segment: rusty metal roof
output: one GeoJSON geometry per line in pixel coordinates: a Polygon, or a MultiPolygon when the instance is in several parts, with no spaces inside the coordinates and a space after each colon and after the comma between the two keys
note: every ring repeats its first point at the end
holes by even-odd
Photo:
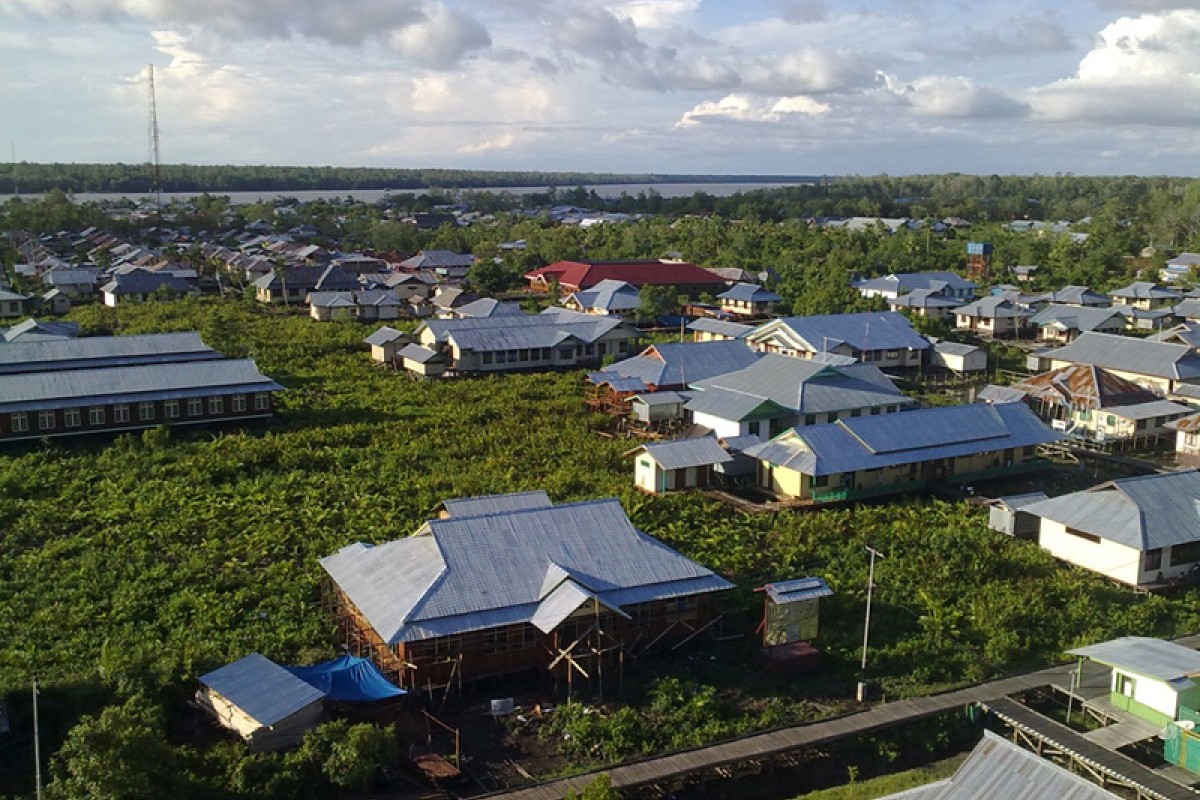
{"type": "Polygon", "coordinates": [[[1027,395],[1049,403],[1085,409],[1100,409],[1151,402],[1161,399],[1158,395],[1132,382],[1096,366],[1080,364],[1074,364],[1037,375],[1013,385],[1014,389],[1024,391],[1027,395]]]}

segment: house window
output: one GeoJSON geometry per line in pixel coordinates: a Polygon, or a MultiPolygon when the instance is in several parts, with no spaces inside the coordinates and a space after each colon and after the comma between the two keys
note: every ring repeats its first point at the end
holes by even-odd
{"type": "Polygon", "coordinates": [[[169,400],[164,402],[164,416],[168,419],[177,419],[180,415],[180,406],[178,400],[169,400]]]}
{"type": "Polygon", "coordinates": [[[807,414],[804,418],[804,425],[812,425],[816,424],[817,418],[815,414],[807,414]]]}
{"type": "Polygon", "coordinates": [[[1144,552],[1144,558],[1143,571],[1149,572],[1161,569],[1162,559],[1162,548],[1157,548],[1144,552]]]}
{"type": "Polygon", "coordinates": [[[29,427],[28,416],[26,412],[17,412],[10,415],[11,429],[13,433],[18,433],[27,431],[29,427]]]}
{"type": "Polygon", "coordinates": [[[224,402],[222,397],[212,397],[208,399],[208,411],[210,415],[222,414],[224,410],[224,402]]]}
{"type": "Polygon", "coordinates": [[[490,352],[483,352],[482,355],[482,363],[485,365],[489,365],[493,363],[493,354],[490,352]]]}
{"type": "Polygon", "coordinates": [[[81,426],[81,412],[79,408],[69,408],[64,410],[64,426],[69,428],[81,426]]]}
{"type": "Polygon", "coordinates": [[[89,425],[105,425],[106,419],[105,408],[101,406],[99,407],[89,407],[89,425]]]}
{"type": "Polygon", "coordinates": [[[189,417],[197,417],[203,415],[203,402],[201,398],[190,398],[187,402],[187,413],[189,417]]]}
{"type": "Polygon", "coordinates": [[[39,412],[38,424],[39,430],[51,430],[56,427],[55,412],[51,410],[46,410],[39,412]]]}
{"type": "Polygon", "coordinates": [[[154,402],[139,402],[138,409],[139,420],[143,422],[153,421],[155,414],[154,402]]]}
{"type": "Polygon", "coordinates": [[[861,409],[852,409],[850,412],[850,417],[855,418],[861,416],[861,409]]]}
{"type": "Polygon", "coordinates": [[[255,411],[263,411],[270,410],[270,395],[264,392],[255,394],[255,411]]]}
{"type": "Polygon", "coordinates": [[[889,360],[894,360],[900,357],[900,350],[888,350],[885,357],[889,360]]]}
{"type": "Polygon", "coordinates": [[[829,483],[829,476],[826,475],[813,476],[812,484],[814,488],[826,487],[829,483]]]}
{"type": "Polygon", "coordinates": [[[1200,541],[1177,545],[1170,547],[1170,567],[1200,562],[1200,541]]]}
{"type": "Polygon", "coordinates": [[[118,404],[113,406],[114,422],[117,423],[127,423],[130,419],[130,413],[129,406],[125,404],[118,404]]]}
{"type": "Polygon", "coordinates": [[[559,352],[560,358],[568,360],[574,358],[574,348],[568,347],[563,347],[565,348],[560,348],[559,352]]]}
{"type": "Polygon", "coordinates": [[[245,412],[247,407],[246,399],[245,395],[238,394],[233,396],[231,400],[232,407],[232,411],[236,413],[239,412],[245,412]]]}

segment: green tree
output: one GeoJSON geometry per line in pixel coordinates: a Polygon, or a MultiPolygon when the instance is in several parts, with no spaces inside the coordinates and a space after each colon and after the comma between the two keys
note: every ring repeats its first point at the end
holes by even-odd
{"type": "Polygon", "coordinates": [[[655,319],[674,310],[678,307],[678,293],[676,288],[672,286],[658,286],[646,284],[639,291],[639,297],[640,303],[638,311],[639,317],[643,319],[655,319]]]}

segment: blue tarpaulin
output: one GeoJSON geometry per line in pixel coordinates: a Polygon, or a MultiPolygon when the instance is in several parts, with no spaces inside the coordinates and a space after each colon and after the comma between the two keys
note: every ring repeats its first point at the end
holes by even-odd
{"type": "Polygon", "coordinates": [[[287,671],[324,693],[330,699],[337,701],[360,702],[370,702],[404,695],[406,692],[388,681],[369,659],[345,655],[336,659],[304,667],[286,666],[287,671]]]}

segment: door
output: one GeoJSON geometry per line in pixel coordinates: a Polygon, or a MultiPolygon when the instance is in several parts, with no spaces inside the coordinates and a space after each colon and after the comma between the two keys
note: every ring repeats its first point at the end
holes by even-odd
{"type": "Polygon", "coordinates": [[[1129,710],[1132,703],[1136,687],[1136,680],[1130,676],[1119,672],[1115,674],[1115,687],[1112,698],[1113,704],[1117,707],[1123,710],[1129,710]]]}

